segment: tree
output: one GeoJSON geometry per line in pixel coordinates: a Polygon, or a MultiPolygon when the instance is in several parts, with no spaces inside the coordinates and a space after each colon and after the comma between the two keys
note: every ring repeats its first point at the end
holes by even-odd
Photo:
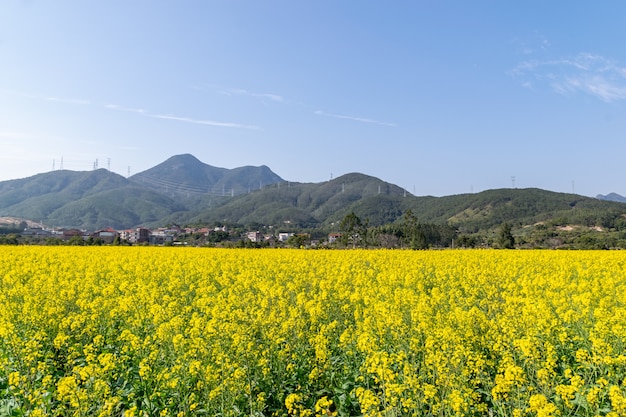
{"type": "Polygon", "coordinates": [[[342,219],[340,223],[340,231],[342,232],[341,243],[345,246],[352,245],[353,248],[360,246],[365,242],[367,231],[367,227],[357,215],[353,212],[351,212],[342,219]]]}
{"type": "Polygon", "coordinates": [[[286,244],[291,247],[294,248],[298,248],[305,247],[309,242],[310,244],[310,238],[308,234],[294,234],[287,239],[286,244]]]}
{"type": "Polygon", "coordinates": [[[68,245],[75,246],[84,246],[85,244],[85,242],[81,236],[77,235],[73,236],[68,240],[68,245]]]}
{"type": "Polygon", "coordinates": [[[403,218],[402,231],[405,241],[411,249],[424,249],[428,247],[428,243],[424,231],[417,218],[409,208],[404,214],[403,218]]]}
{"type": "Polygon", "coordinates": [[[478,240],[476,236],[465,235],[461,235],[457,238],[456,242],[456,246],[464,248],[473,248],[477,246],[478,242],[478,240]]]}
{"type": "Polygon", "coordinates": [[[513,249],[515,245],[515,240],[512,234],[512,228],[509,224],[505,222],[501,226],[498,233],[497,240],[497,244],[499,248],[506,249],[513,249]]]}

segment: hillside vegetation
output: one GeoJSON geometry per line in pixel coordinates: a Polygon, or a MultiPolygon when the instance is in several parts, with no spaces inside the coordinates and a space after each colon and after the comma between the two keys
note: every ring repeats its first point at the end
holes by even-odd
{"type": "MultiPolygon", "coordinates": [[[[201,162],[191,155],[178,155],[146,171],[127,178],[102,169],[87,172],[55,171],[23,179],[0,182],[0,216],[12,216],[41,222],[49,226],[82,228],[92,230],[108,227],[119,229],[140,226],[155,227],[171,224],[223,224],[307,231],[320,234],[338,232],[341,221],[349,215],[356,215],[367,228],[379,228],[378,233],[387,233],[403,221],[403,216],[410,210],[418,223],[450,228],[463,238],[461,242],[479,244],[495,239],[495,233],[504,224],[511,226],[518,243],[542,241],[545,247],[558,247],[569,239],[576,239],[591,230],[621,232],[626,228],[626,204],[581,196],[538,189],[501,189],[443,197],[415,196],[400,187],[361,173],[350,173],[322,183],[302,183],[286,181],[265,166],[229,169],[212,167],[201,162]]],[[[626,237],[613,235],[618,240],[626,237]]]]}

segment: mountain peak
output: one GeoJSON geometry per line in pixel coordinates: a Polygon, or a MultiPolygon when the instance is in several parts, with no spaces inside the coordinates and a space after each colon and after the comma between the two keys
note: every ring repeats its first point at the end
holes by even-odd
{"type": "Polygon", "coordinates": [[[204,195],[211,194],[220,196],[227,195],[231,196],[243,194],[260,187],[284,181],[266,166],[258,167],[246,166],[232,169],[220,168],[203,163],[191,154],[174,155],[160,164],[152,168],[132,176],[130,180],[157,191],[164,192],[172,196],[177,195],[204,195]]]}
{"type": "Polygon", "coordinates": [[[606,195],[604,195],[600,194],[596,196],[597,199],[617,202],[626,203],[626,197],[625,197],[613,192],[610,193],[606,195]]]}
{"type": "Polygon", "coordinates": [[[166,163],[178,163],[182,162],[187,163],[195,163],[202,164],[202,162],[197,158],[194,155],[186,153],[188,154],[181,154],[172,156],[165,161],[163,162],[166,163]]]}

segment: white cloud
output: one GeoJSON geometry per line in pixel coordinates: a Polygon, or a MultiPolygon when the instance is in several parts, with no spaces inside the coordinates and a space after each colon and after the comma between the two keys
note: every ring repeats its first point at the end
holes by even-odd
{"type": "Polygon", "coordinates": [[[550,41],[542,34],[536,31],[528,37],[524,38],[514,38],[512,41],[518,53],[522,55],[533,55],[539,53],[539,54],[548,51],[552,45],[550,41]]]}
{"type": "Polygon", "coordinates": [[[149,117],[160,119],[171,120],[195,124],[219,127],[235,128],[246,129],[259,130],[260,128],[256,126],[247,125],[235,123],[214,121],[210,120],[202,120],[185,117],[171,115],[153,114],[145,114],[149,117]]]}
{"type": "Polygon", "coordinates": [[[81,105],[87,105],[91,104],[91,101],[82,99],[67,98],[53,97],[43,97],[44,100],[49,101],[62,103],[66,104],[81,105]]]}
{"type": "Polygon", "coordinates": [[[527,87],[546,82],[557,94],[569,95],[579,92],[591,95],[606,102],[618,101],[626,99],[626,67],[622,66],[611,60],[599,55],[582,53],[572,58],[540,61],[535,60],[522,62],[512,71],[512,75],[519,79],[523,86],[527,87]]]}
{"type": "Polygon", "coordinates": [[[367,118],[352,116],[329,113],[327,113],[319,110],[314,112],[317,115],[335,118],[348,120],[355,121],[363,123],[374,124],[384,126],[395,127],[396,124],[385,122],[367,118]]]}
{"type": "Polygon", "coordinates": [[[127,112],[143,114],[145,113],[145,110],[140,108],[131,108],[117,105],[113,104],[109,104],[105,105],[105,108],[112,110],[127,112]]]}
{"type": "Polygon", "coordinates": [[[256,126],[228,122],[224,122],[209,120],[194,119],[189,117],[170,115],[172,114],[156,114],[148,112],[146,110],[139,108],[133,108],[112,104],[108,104],[103,107],[111,110],[141,114],[142,115],[152,118],[170,120],[188,123],[217,127],[235,128],[246,129],[259,130],[260,128],[256,126]]]}
{"type": "Polygon", "coordinates": [[[256,93],[243,89],[227,89],[221,91],[221,93],[229,96],[236,95],[246,96],[251,97],[263,99],[268,99],[272,101],[279,102],[283,102],[285,101],[284,97],[276,94],[266,93],[256,93]]]}

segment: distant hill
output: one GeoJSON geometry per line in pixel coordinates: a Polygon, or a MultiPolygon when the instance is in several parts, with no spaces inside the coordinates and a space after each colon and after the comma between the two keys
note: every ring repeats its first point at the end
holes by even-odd
{"type": "Polygon", "coordinates": [[[417,197],[394,185],[366,175],[353,173],[319,184],[294,183],[274,185],[263,190],[228,200],[219,206],[195,212],[189,211],[170,218],[183,223],[201,221],[266,224],[271,225],[296,225],[302,227],[317,227],[331,231],[348,213],[353,212],[373,226],[391,223],[399,220],[409,208],[423,223],[447,224],[467,233],[496,228],[505,222],[518,226],[550,221],[556,223],[611,227],[612,223],[626,216],[626,204],[605,201],[573,194],[558,193],[537,189],[505,189],[489,190],[474,194],[465,194],[442,197],[417,197]]]}
{"type": "Polygon", "coordinates": [[[73,227],[89,229],[108,227],[120,229],[149,224],[159,224],[165,218],[175,213],[219,205],[221,201],[283,180],[266,166],[256,167],[249,166],[232,169],[218,168],[202,163],[191,155],[177,155],[146,171],[136,174],[128,179],[104,169],[81,172],[62,170],[40,174],[27,178],[0,182],[0,216],[12,216],[41,222],[54,227],[73,227]]]}
{"type": "Polygon", "coordinates": [[[247,194],[230,199],[215,207],[204,208],[194,213],[192,217],[188,217],[192,212],[184,213],[183,217],[171,217],[179,222],[187,222],[206,221],[240,223],[255,223],[273,225],[291,225],[303,227],[318,227],[340,221],[349,211],[354,211],[376,223],[392,222],[403,212],[401,199],[405,194],[404,190],[397,186],[385,182],[377,178],[353,172],[330,181],[321,183],[299,183],[281,182],[247,194]],[[367,201],[374,200],[376,206],[382,201],[390,198],[395,201],[392,215],[386,216],[374,213],[379,207],[372,211],[371,207],[363,206],[367,201]]]}
{"type": "Polygon", "coordinates": [[[0,182],[0,215],[36,221],[55,227],[76,227],[91,230],[107,227],[122,229],[142,225],[154,227],[170,224],[239,224],[254,227],[265,225],[280,228],[314,228],[323,231],[337,231],[339,222],[352,211],[372,227],[398,222],[409,208],[421,222],[452,226],[464,234],[493,229],[505,222],[517,227],[545,222],[553,224],[574,224],[609,228],[625,222],[626,207],[624,203],[536,189],[502,189],[442,197],[416,197],[395,185],[362,173],[351,173],[322,183],[302,183],[286,181],[265,166],[228,169],[214,167],[203,163],[191,155],[178,155],[128,179],[103,169],[85,172],[55,171],[23,179],[0,182]]]}
{"type": "Polygon", "coordinates": [[[626,203],[626,197],[620,195],[615,193],[610,193],[607,195],[602,195],[600,194],[595,197],[599,199],[607,201],[613,201],[617,202],[626,203]]]}
{"type": "Polygon", "coordinates": [[[273,172],[266,166],[255,167],[247,166],[230,169],[216,167],[203,163],[190,154],[174,156],[152,168],[132,176],[128,180],[144,187],[174,197],[198,195],[205,196],[231,196],[244,194],[268,185],[284,181],[283,179],[273,172]]]}
{"type": "Polygon", "coordinates": [[[531,225],[536,223],[549,221],[564,224],[579,224],[589,226],[595,225],[608,227],[611,222],[626,215],[626,204],[599,200],[574,194],[553,192],[534,188],[525,189],[501,189],[489,190],[474,194],[466,194],[443,197],[426,202],[417,209],[423,216],[435,222],[444,221],[449,224],[470,231],[493,228],[505,222],[515,225],[531,225]]]}
{"type": "Polygon", "coordinates": [[[184,210],[184,206],[162,194],[136,186],[123,177],[103,169],[83,172],[65,171],[54,171],[23,179],[0,182],[0,216],[13,216],[41,222],[54,227],[74,227],[90,229],[105,227],[123,228],[154,221],[177,210],[184,210]]]}

